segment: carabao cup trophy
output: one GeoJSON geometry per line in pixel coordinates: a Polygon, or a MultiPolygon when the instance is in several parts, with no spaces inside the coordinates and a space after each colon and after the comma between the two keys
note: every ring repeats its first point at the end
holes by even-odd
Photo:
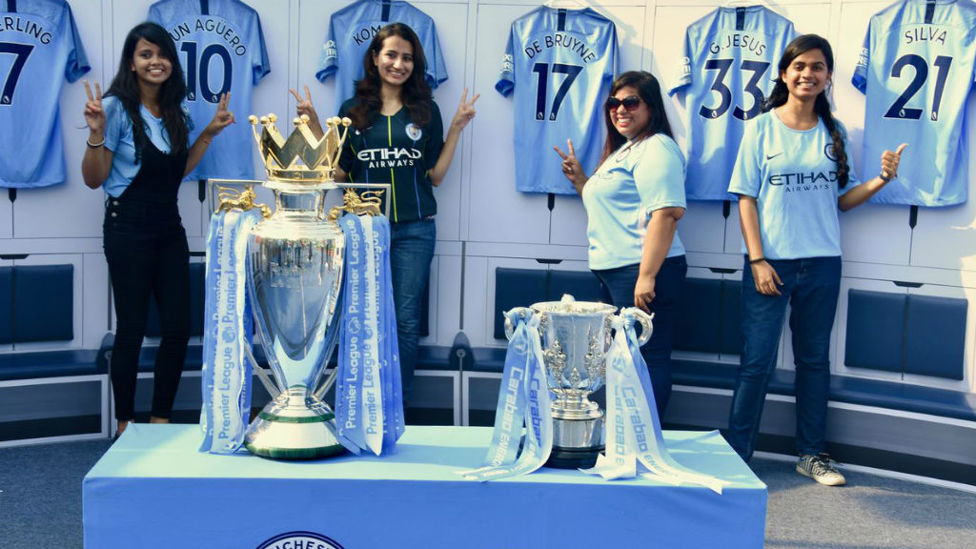
{"type": "MultiPolygon", "coordinates": [[[[596,302],[576,301],[567,294],[561,301],[541,302],[529,306],[534,313],[540,315],[539,330],[549,388],[555,395],[551,408],[553,423],[553,448],[546,466],[558,468],[588,468],[594,465],[598,456],[604,449],[604,411],[595,403],[589,400],[590,394],[602,387],[606,379],[605,357],[611,343],[611,324],[616,308],[612,305],[596,302]]],[[[637,309],[627,310],[642,327],[638,342],[640,346],[648,341],[652,331],[651,316],[637,309]]],[[[506,335],[511,339],[513,332],[511,323],[506,318],[506,335]]]]}
{"type": "Polygon", "coordinates": [[[286,139],[277,131],[274,114],[259,119],[253,116],[249,118],[269,179],[263,183],[275,196],[275,212],[254,227],[248,241],[247,254],[248,293],[254,306],[255,324],[280,393],[269,402],[247,429],[243,445],[253,453],[263,457],[286,459],[315,459],[344,451],[337,438],[333,411],[320,397],[334,379],[335,372],[325,381],[323,375],[337,339],[345,240],[340,227],[326,216],[324,205],[326,192],[337,187],[333,175],[350,121],[333,117],[328,120],[325,136],[316,139],[307,126],[308,117],[294,119],[295,131],[286,139]]]}

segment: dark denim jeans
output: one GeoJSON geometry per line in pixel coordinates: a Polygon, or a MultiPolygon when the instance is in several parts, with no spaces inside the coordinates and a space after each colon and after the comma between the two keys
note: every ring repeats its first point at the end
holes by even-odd
{"type": "MultiPolygon", "coordinates": [[[[641,349],[641,353],[648,366],[659,416],[663,416],[664,411],[671,395],[672,375],[671,357],[674,319],[687,269],[686,257],[682,255],[665,259],[655,279],[655,298],[650,305],[650,311],[654,313],[652,337],[641,349]]],[[[634,306],[634,293],[639,271],[638,264],[613,269],[593,271],[599,279],[605,294],[605,298],[619,308],[634,306]]],[[[603,405],[603,391],[593,399],[603,405]]]]}
{"type": "Polygon", "coordinates": [[[731,407],[727,437],[730,444],[743,459],[748,460],[754,451],[769,380],[776,366],[776,357],[787,305],[791,306],[790,323],[795,364],[796,420],[796,445],[801,455],[824,452],[830,369],[829,357],[830,335],[836,310],[841,274],[841,257],[827,257],[786,260],[767,260],[781,278],[780,296],[765,296],[756,291],[750,265],[746,256],[742,287],[742,315],[743,347],[731,407]]]}
{"type": "Polygon", "coordinates": [[[422,300],[429,281],[430,266],[434,251],[436,236],[436,228],[433,218],[415,221],[391,224],[391,238],[390,257],[394,297],[396,312],[400,362],[404,403],[406,405],[411,392],[419,342],[422,300]]]}

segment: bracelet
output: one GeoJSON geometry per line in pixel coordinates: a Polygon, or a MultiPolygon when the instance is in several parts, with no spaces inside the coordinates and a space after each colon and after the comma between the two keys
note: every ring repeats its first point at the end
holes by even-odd
{"type": "Polygon", "coordinates": [[[886,183],[890,182],[893,178],[894,177],[886,177],[883,172],[877,176],[883,181],[886,183]]]}
{"type": "Polygon", "coordinates": [[[96,143],[91,143],[90,138],[86,140],[86,144],[88,147],[93,149],[101,147],[105,144],[105,139],[103,136],[103,138],[100,142],[96,143]]]}
{"type": "Polygon", "coordinates": [[[759,257],[761,258],[754,259],[750,259],[749,262],[751,264],[756,264],[761,262],[765,262],[767,260],[763,257],[759,257]]]}

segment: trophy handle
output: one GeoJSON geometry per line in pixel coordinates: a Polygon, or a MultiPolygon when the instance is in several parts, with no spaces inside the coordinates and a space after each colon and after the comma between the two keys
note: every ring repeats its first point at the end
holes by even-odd
{"type": "Polygon", "coordinates": [[[275,384],[261,366],[259,365],[254,356],[250,345],[243,345],[246,359],[249,361],[252,367],[252,372],[257,375],[259,380],[273,399],[281,393],[281,389],[275,384]]]}
{"type": "Polygon", "coordinates": [[[515,328],[511,320],[511,316],[517,316],[526,320],[530,318],[534,313],[531,308],[523,307],[516,307],[504,313],[505,320],[504,324],[506,339],[511,340],[514,334],[515,328]]]}
{"type": "Polygon", "coordinates": [[[638,322],[641,326],[641,332],[638,338],[638,345],[643,346],[651,337],[653,330],[652,320],[654,315],[649,314],[638,308],[634,307],[628,307],[620,310],[620,315],[629,323],[638,322]]]}

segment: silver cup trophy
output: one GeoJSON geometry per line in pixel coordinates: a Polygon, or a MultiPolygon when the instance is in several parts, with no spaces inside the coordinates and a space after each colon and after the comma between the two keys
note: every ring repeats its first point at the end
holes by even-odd
{"type": "MultiPolygon", "coordinates": [[[[555,395],[551,409],[553,421],[553,448],[546,466],[558,468],[588,468],[594,465],[598,456],[605,448],[604,412],[598,404],[589,400],[590,394],[602,387],[606,381],[605,357],[611,342],[611,321],[617,308],[612,305],[596,302],[575,301],[572,296],[564,295],[561,301],[541,302],[530,305],[531,312],[541,315],[539,330],[549,388],[555,395]]],[[[628,307],[621,314],[629,316],[641,325],[638,342],[641,346],[649,340],[652,330],[651,316],[638,309],[628,307]]],[[[514,335],[513,327],[506,317],[506,334],[509,339],[514,335]]]]}
{"type": "Polygon", "coordinates": [[[254,227],[248,241],[248,289],[254,311],[255,324],[279,391],[248,427],[244,444],[253,454],[274,459],[315,459],[344,451],[337,438],[333,412],[321,397],[334,379],[335,373],[323,383],[323,375],[337,339],[345,239],[337,223],[325,215],[324,204],[326,192],[337,187],[332,177],[341,146],[349,120],[328,119],[326,135],[317,140],[307,128],[305,117],[294,121],[296,129],[286,141],[276,129],[274,115],[260,118],[263,130],[258,134],[258,118],[251,116],[250,120],[269,177],[264,185],[275,193],[275,212],[254,227]]]}

